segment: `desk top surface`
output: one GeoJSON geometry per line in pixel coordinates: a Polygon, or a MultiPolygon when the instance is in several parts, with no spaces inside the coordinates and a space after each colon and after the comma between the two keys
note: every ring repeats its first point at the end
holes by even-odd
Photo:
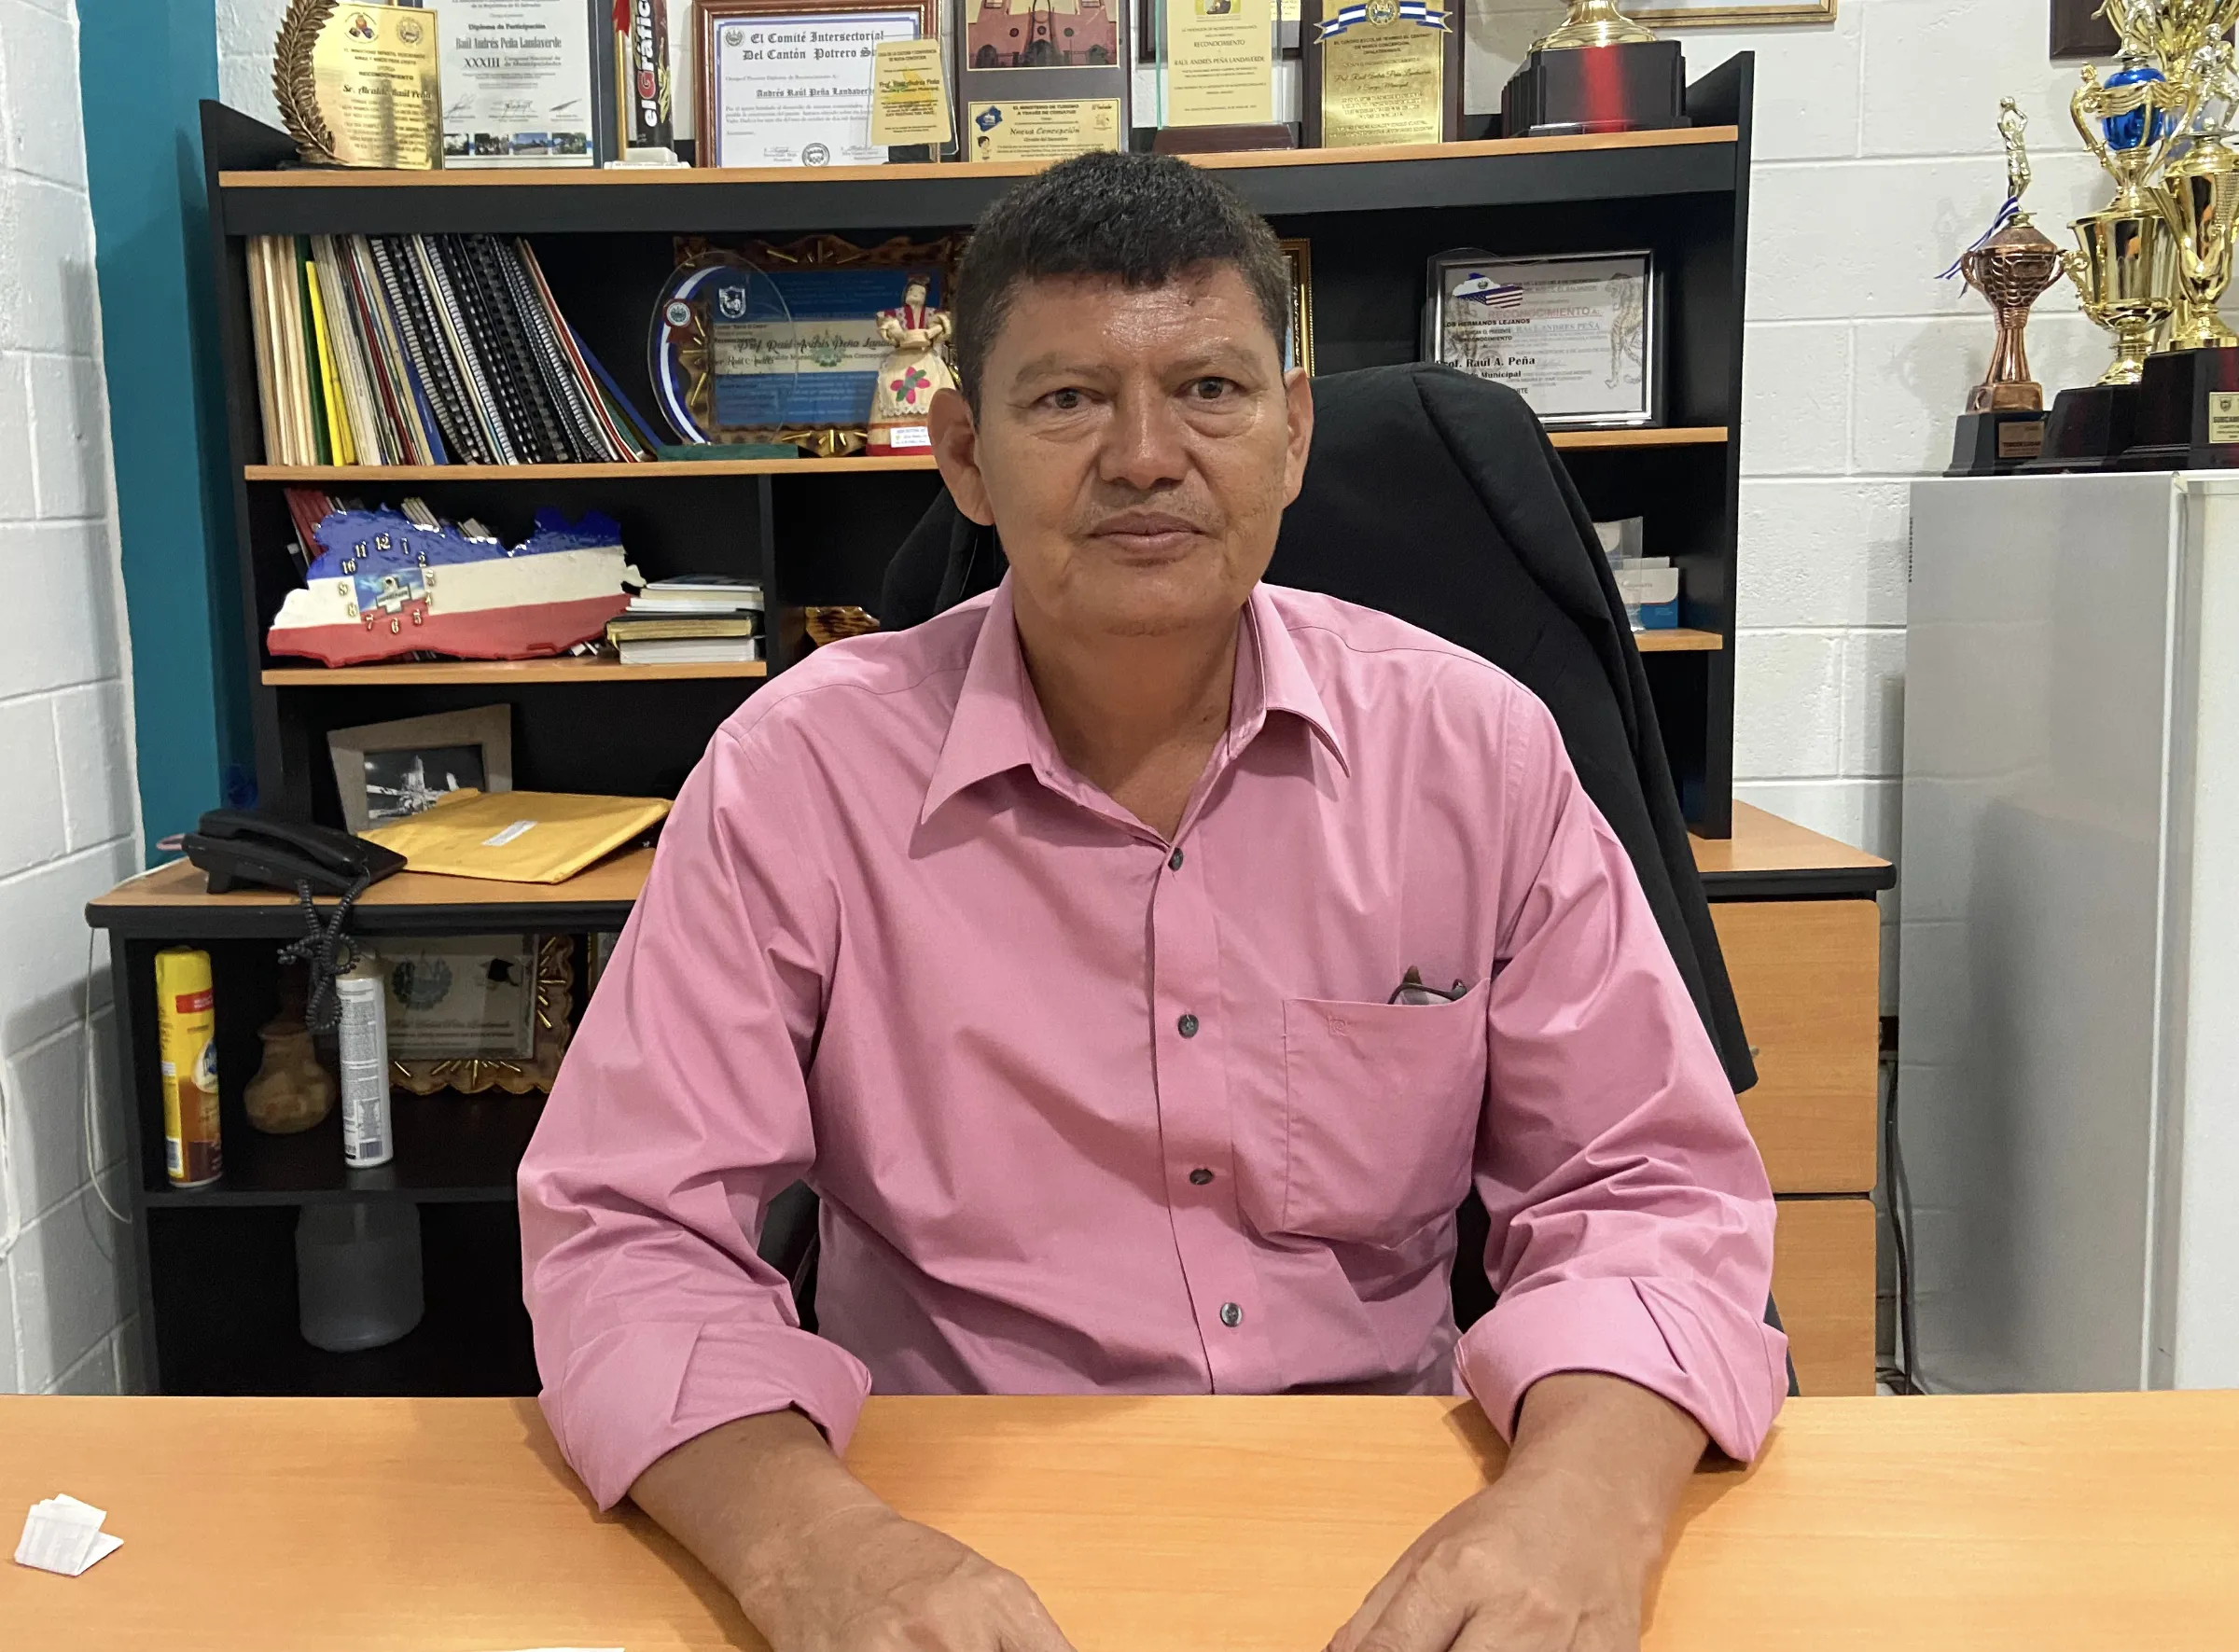
{"type": "MultiPolygon", "coordinates": [[[[622,1646],[632,1652],[760,1645],[714,1583],[636,1512],[594,1516],[528,1400],[0,1399],[0,1510],[64,1491],[105,1508],[123,1548],[76,1580],[0,1565],[0,1640],[12,1647],[138,1652],[482,1652],[534,1646],[622,1646]]],[[[1648,1652],[1952,1652],[2230,1648],[2239,1623],[2239,1394],[1792,1401],[1758,1465],[1699,1472],[1648,1622],[1648,1652]]],[[[904,1512],[939,1525],[1029,1579],[1081,1652],[1314,1652],[1422,1527],[1484,1481],[1502,1451],[1472,1403],[1434,1398],[872,1399],[849,1458],[856,1472],[904,1512]]]]}
{"type": "MultiPolygon", "coordinates": [[[[373,885],[361,899],[357,928],[368,934],[456,925],[447,915],[470,907],[494,926],[559,931],[615,926],[640,891],[652,862],[652,851],[639,848],[618,854],[559,884],[536,885],[405,872],[373,885]]],[[[1894,881],[1890,863],[1745,803],[1734,804],[1733,837],[1722,840],[1690,838],[1690,842],[1712,898],[1778,898],[1785,895],[1869,895],[1894,881]]],[[[207,892],[202,873],[182,858],[123,882],[89,904],[88,918],[96,925],[128,934],[226,936],[297,932],[295,897],[277,891],[249,889],[216,896],[207,892]]]]}

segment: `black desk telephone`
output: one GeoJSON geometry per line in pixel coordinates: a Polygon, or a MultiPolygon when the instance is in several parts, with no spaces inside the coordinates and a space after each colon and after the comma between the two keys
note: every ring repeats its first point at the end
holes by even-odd
{"type": "Polygon", "coordinates": [[[314,1033],[334,1027],[340,1013],[334,977],[349,967],[355,952],[344,934],[354,902],[373,883],[403,868],[403,854],[343,831],[283,821],[247,811],[213,811],[202,815],[195,831],[184,835],[183,846],[189,861],[204,871],[209,892],[223,895],[243,886],[271,887],[300,895],[306,936],[281,951],[282,963],[302,961],[310,970],[310,994],[305,1020],[314,1033]],[[323,921],[312,898],[319,894],[341,897],[330,917],[323,921]]]}
{"type": "Polygon", "coordinates": [[[283,821],[253,812],[226,810],[207,812],[182,842],[188,860],[205,872],[209,892],[223,895],[242,886],[275,888],[292,893],[307,884],[313,895],[350,895],[404,868],[404,855],[341,830],[283,821]]]}

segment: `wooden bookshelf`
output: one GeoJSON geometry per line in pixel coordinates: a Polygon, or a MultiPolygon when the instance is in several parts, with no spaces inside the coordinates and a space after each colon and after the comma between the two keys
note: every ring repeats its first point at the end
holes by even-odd
{"type": "Polygon", "coordinates": [[[269,687],[319,687],[420,685],[478,685],[494,688],[522,684],[614,686],[631,683],[733,678],[762,678],[769,672],[765,661],[703,662],[628,665],[607,658],[563,657],[525,660],[401,662],[342,667],[299,666],[267,668],[260,674],[260,683],[269,687]]]}

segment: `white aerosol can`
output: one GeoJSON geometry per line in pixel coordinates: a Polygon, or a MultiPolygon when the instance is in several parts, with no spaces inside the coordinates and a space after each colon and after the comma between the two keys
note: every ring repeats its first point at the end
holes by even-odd
{"type": "Polygon", "coordinates": [[[385,1164],[395,1157],[385,1003],[387,985],[385,975],[372,955],[361,951],[354,966],[336,980],[340,1003],[339,1045],[344,1162],[351,1169],[365,1169],[385,1164]]]}

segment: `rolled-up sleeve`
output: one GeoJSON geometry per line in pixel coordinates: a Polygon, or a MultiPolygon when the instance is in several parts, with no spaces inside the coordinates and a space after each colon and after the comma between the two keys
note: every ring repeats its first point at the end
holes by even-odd
{"type": "Polygon", "coordinates": [[[1477,1149],[1476,1185],[1492,1220],[1485,1264],[1499,1298],[1456,1350],[1463,1380],[1505,1437],[1526,1389],[1544,1376],[1575,1369],[1608,1373],[1648,1387],[1693,1415],[1721,1451],[1745,1461],[1758,1451],[1786,1393],[1786,1338],[1765,1324],[1775,1213],[1764,1169],[1711,1044],[1620,843],[1581,789],[1545,708],[1521,695],[1508,715],[1504,848],[1504,936],[1489,1003],[1489,1086],[1477,1149]]]}
{"type": "Polygon", "coordinates": [[[843,1350],[800,1327],[787,1282],[755,1254],[768,1201],[812,1168],[815,1150],[803,1072],[814,1044],[839,920],[832,887],[786,815],[787,779],[772,773],[747,737],[725,729],[683,789],[664,831],[647,883],[585,1015],[519,1173],[525,1296],[533,1324],[544,1409],[563,1452],[604,1508],[616,1504],[647,1465],[683,1441],[736,1418],[798,1407],[842,1450],[870,1383],[863,1365],[843,1350]]]}

